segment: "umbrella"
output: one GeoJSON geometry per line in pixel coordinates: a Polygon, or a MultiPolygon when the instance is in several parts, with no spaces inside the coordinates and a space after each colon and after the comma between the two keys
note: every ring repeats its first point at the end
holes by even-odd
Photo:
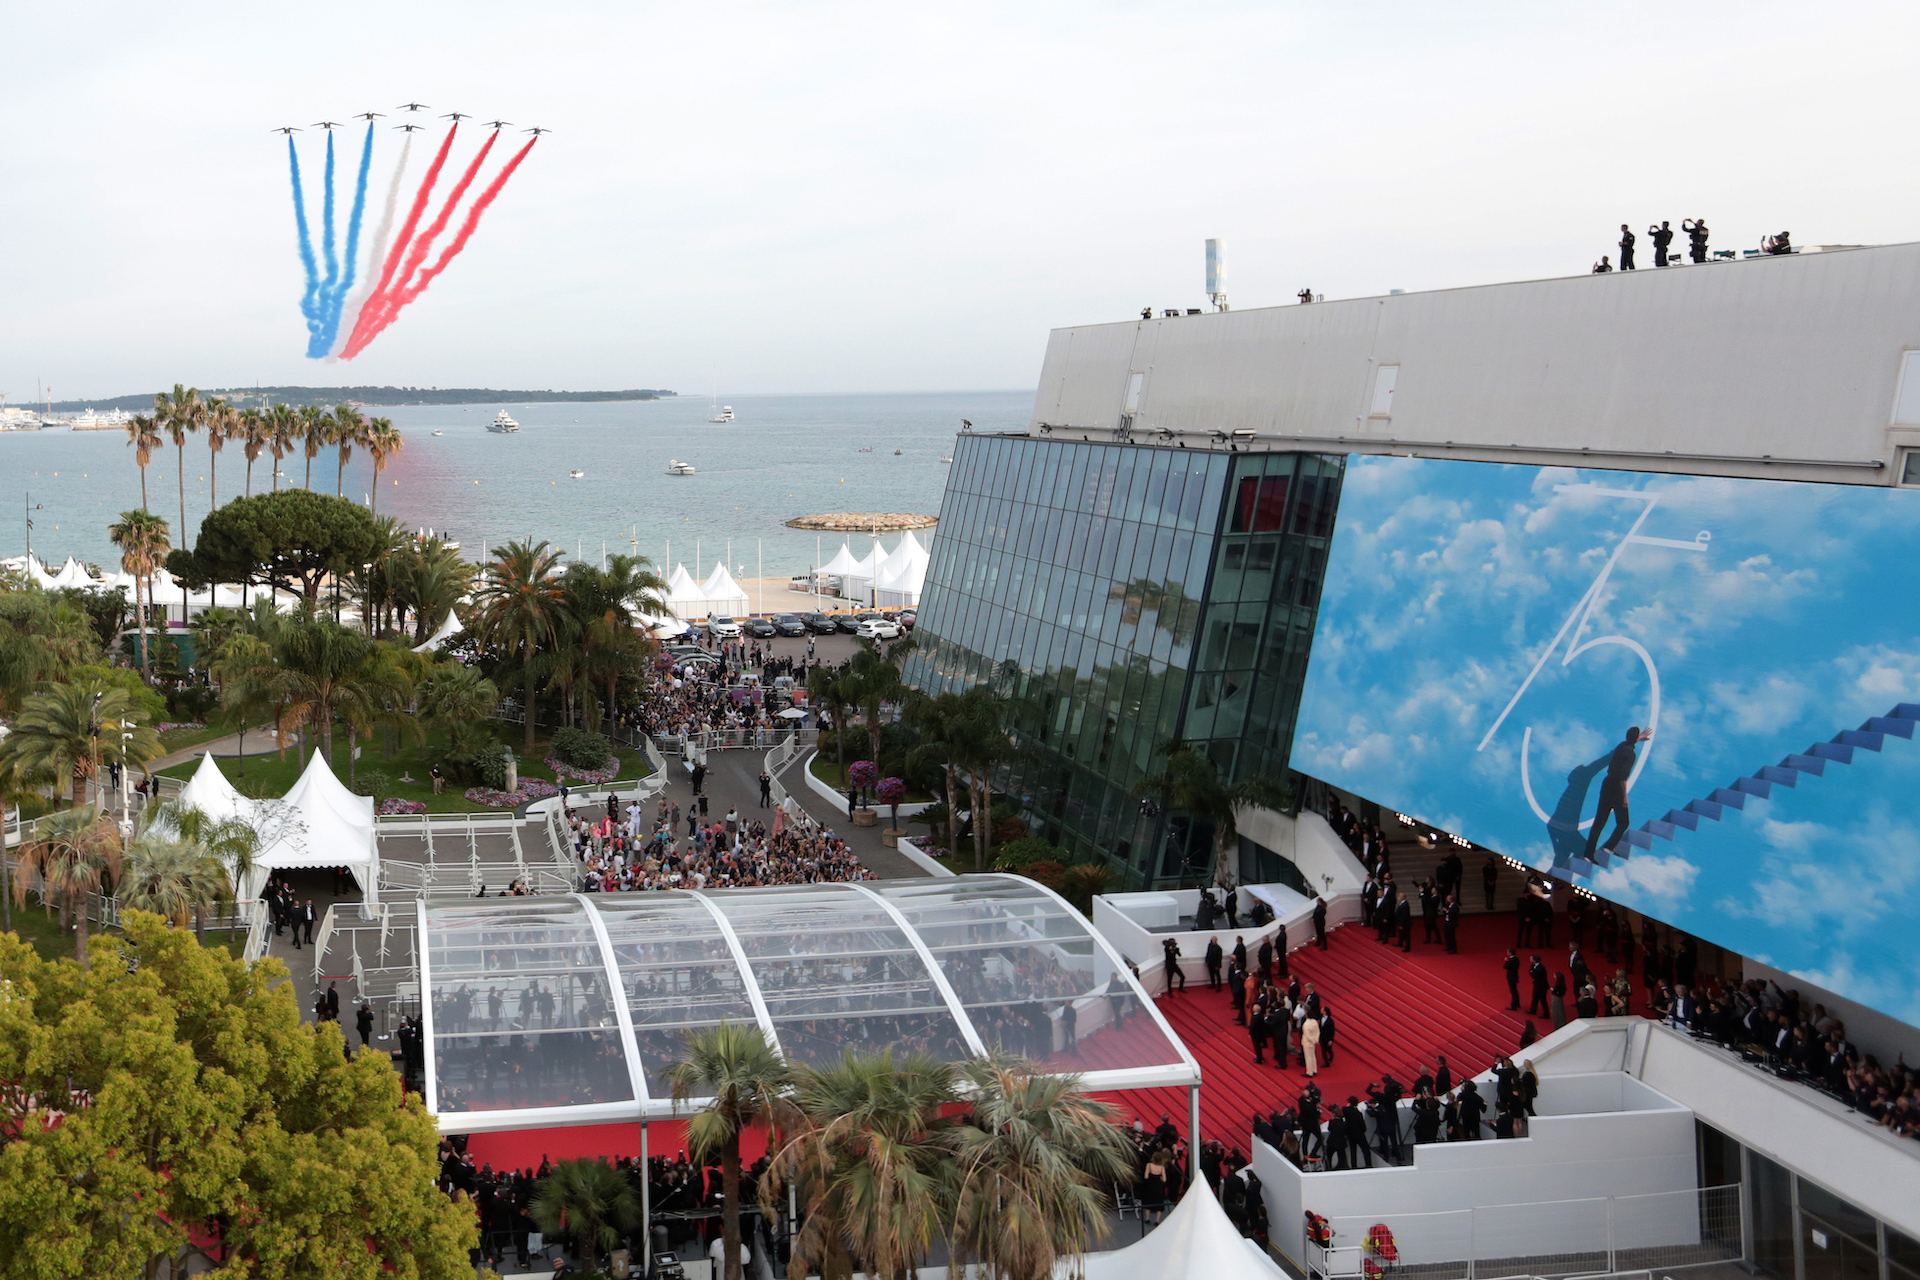
{"type": "Polygon", "coordinates": [[[803,710],[795,707],[789,707],[778,713],[779,718],[792,720],[795,719],[804,719],[807,713],[803,710]]]}

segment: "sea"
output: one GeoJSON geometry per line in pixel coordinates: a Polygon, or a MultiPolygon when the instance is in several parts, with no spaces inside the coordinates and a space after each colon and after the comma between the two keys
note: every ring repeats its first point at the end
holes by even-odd
{"type": "MultiPolygon", "coordinates": [[[[740,396],[730,401],[735,421],[712,425],[705,395],[632,402],[383,407],[366,411],[396,423],[406,443],[381,476],[377,511],[459,542],[464,556],[479,561],[488,549],[512,539],[546,540],[573,558],[639,552],[668,573],[679,562],[701,581],[723,560],[737,577],[798,575],[834,556],[843,536],[790,530],[784,522],[798,516],[846,511],[939,514],[955,438],[965,418],[980,432],[1025,428],[1035,399],[1032,390],[838,395],[740,396]],[[521,424],[519,434],[493,434],[485,428],[502,408],[521,424]],[[693,464],[693,477],[668,476],[671,459],[693,464]]],[[[57,569],[68,555],[102,567],[118,567],[106,530],[121,512],[140,505],[140,474],[124,432],[0,432],[0,546],[9,557],[25,550],[30,517],[32,552],[57,569]]],[[[205,442],[189,438],[180,468],[171,443],[155,454],[146,474],[149,507],[177,526],[183,470],[187,526],[196,532],[214,497],[224,502],[244,492],[245,454],[226,445],[211,473],[205,442]]],[[[369,502],[374,484],[371,462],[356,454],[339,486],[346,497],[369,502]]],[[[337,452],[328,449],[312,463],[312,488],[335,492],[337,452]]],[[[301,451],[283,460],[281,485],[306,483],[307,461],[301,451]]],[[[270,487],[272,458],[264,452],[251,471],[253,493],[270,487]]],[[[855,555],[865,555],[873,539],[851,535],[855,555]]]]}

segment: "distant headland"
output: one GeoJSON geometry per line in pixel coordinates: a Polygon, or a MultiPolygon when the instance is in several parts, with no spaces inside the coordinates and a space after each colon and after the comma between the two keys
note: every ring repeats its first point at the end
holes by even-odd
{"type": "MultiPolygon", "coordinates": [[[[346,386],[326,387],[277,386],[201,390],[202,397],[218,396],[240,407],[280,404],[333,406],[342,403],[363,406],[444,405],[510,403],[568,403],[654,400],[676,396],[674,390],[644,389],[593,391],[519,390],[507,389],[346,386]]],[[[153,392],[93,400],[55,401],[52,411],[113,410],[147,410],[153,407],[153,392]]]]}

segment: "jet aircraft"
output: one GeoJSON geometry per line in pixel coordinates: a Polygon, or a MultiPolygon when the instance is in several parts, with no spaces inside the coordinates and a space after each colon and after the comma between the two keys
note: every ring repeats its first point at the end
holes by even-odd
{"type": "Polygon", "coordinates": [[[301,131],[298,127],[290,126],[284,126],[269,130],[272,132],[277,132],[290,137],[291,132],[301,131]]]}
{"type": "Polygon", "coordinates": [[[488,126],[495,129],[510,126],[513,122],[502,120],[497,120],[484,123],[488,126]]]}
{"type": "Polygon", "coordinates": [[[370,123],[373,119],[383,116],[384,113],[369,112],[355,113],[355,118],[365,119],[370,123]]]}
{"type": "Polygon", "coordinates": [[[411,102],[406,104],[401,104],[397,109],[415,112],[422,110],[427,109],[428,104],[422,104],[415,102],[411,102]]]}
{"type": "Polygon", "coordinates": [[[447,118],[453,120],[456,124],[460,119],[467,118],[471,118],[470,113],[459,113],[458,111],[444,114],[441,118],[447,118]]]}
{"type": "Polygon", "coordinates": [[[424,131],[425,127],[410,123],[403,123],[393,127],[399,130],[411,132],[414,131],[424,131]]]}
{"type": "Polygon", "coordinates": [[[532,127],[522,131],[534,134],[536,137],[542,133],[555,131],[551,129],[540,127],[532,127]]]}
{"type": "Polygon", "coordinates": [[[320,127],[330,132],[332,128],[339,126],[340,122],[323,121],[314,123],[313,127],[320,127]]]}

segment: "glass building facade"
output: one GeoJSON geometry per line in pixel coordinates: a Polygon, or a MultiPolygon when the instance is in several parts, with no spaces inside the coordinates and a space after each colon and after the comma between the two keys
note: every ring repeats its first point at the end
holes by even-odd
{"type": "Polygon", "coordinates": [[[1298,453],[1249,453],[1013,436],[966,435],[959,438],[916,628],[918,646],[905,671],[909,683],[932,694],[988,684],[1013,704],[1022,757],[1003,781],[1032,829],[1078,856],[1099,855],[1111,862],[1118,886],[1196,883],[1211,874],[1212,832],[1206,825],[1141,804],[1132,788],[1158,768],[1155,746],[1177,738],[1203,748],[1224,777],[1283,776],[1345,459],[1298,453]]]}

